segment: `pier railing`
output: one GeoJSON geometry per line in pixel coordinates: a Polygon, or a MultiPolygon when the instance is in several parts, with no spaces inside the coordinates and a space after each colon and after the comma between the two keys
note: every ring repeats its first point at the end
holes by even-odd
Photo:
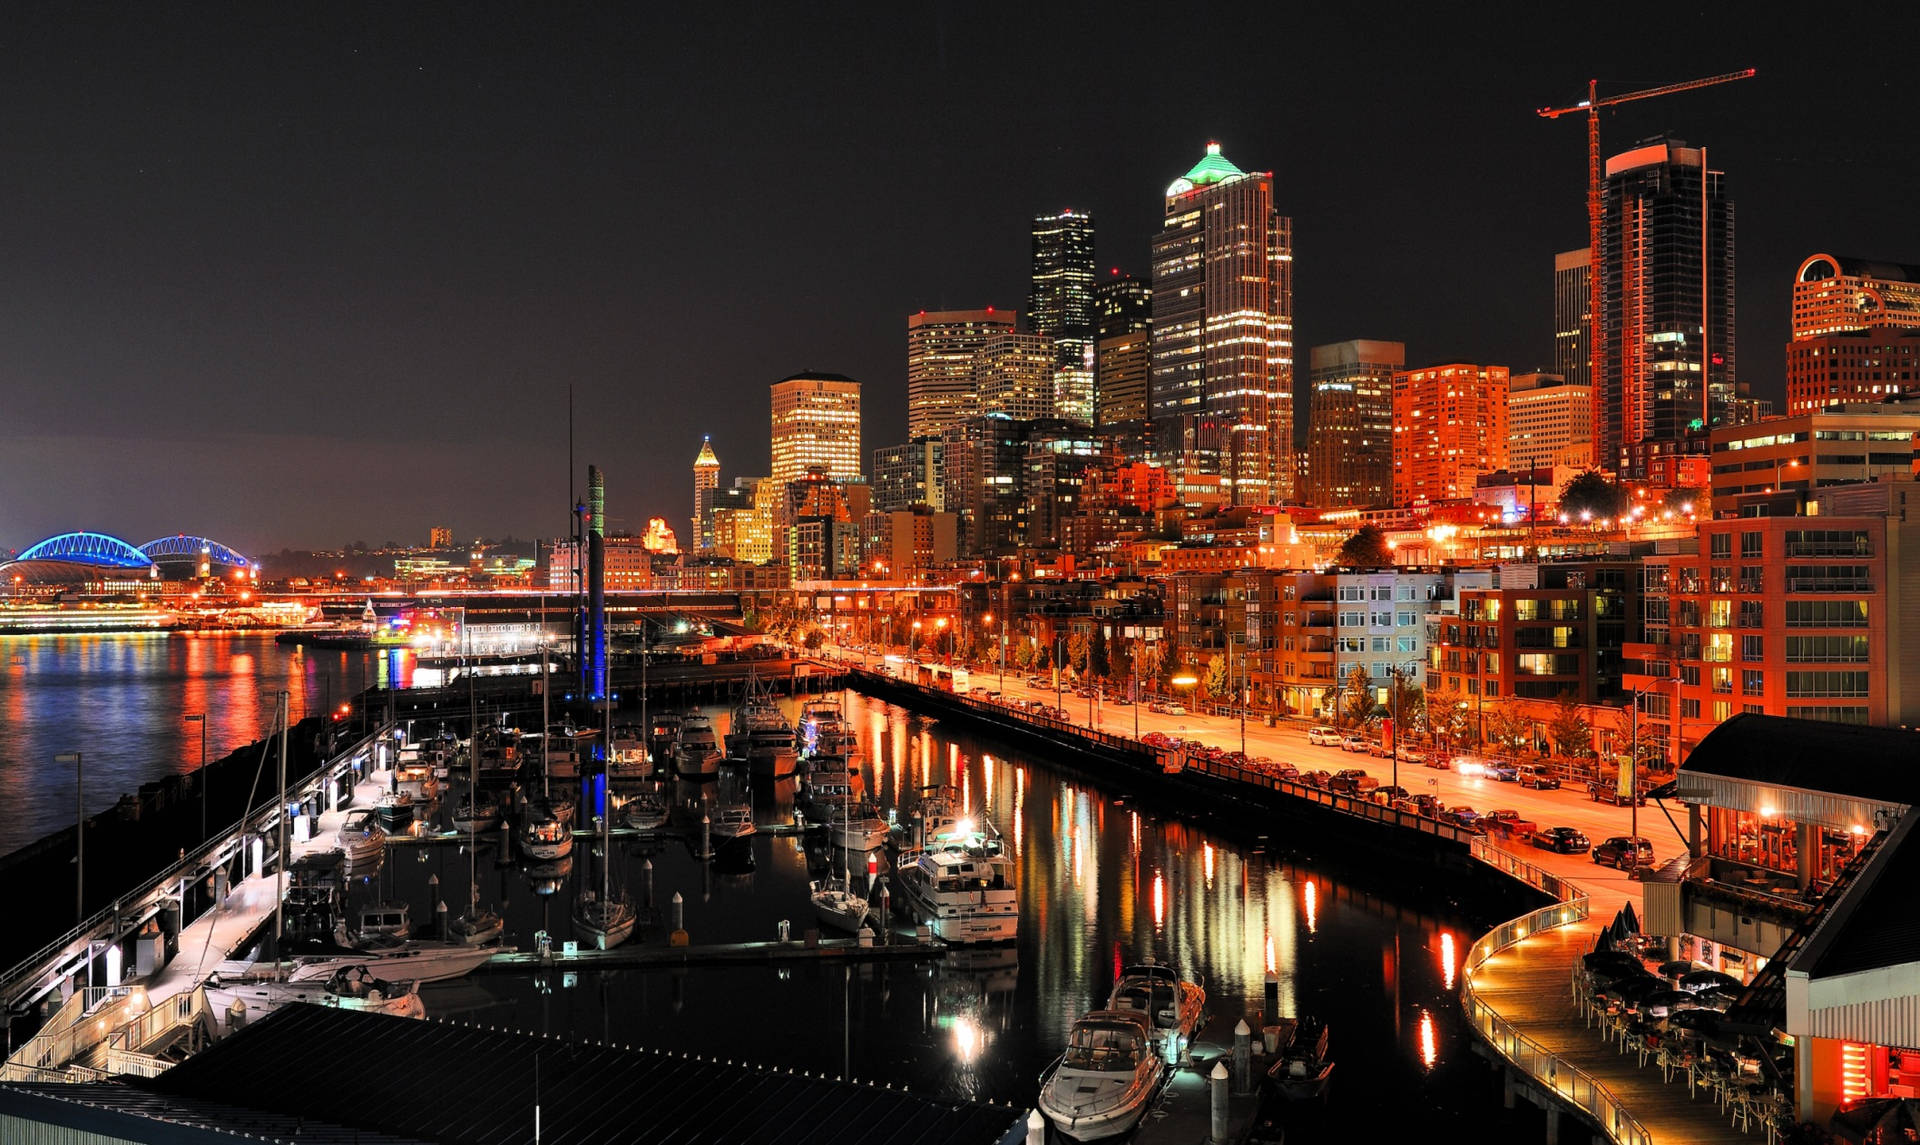
{"type": "Polygon", "coordinates": [[[1651,1134],[1608,1088],[1547,1047],[1525,1036],[1474,990],[1475,974],[1490,958],[1540,932],[1587,920],[1590,900],[1576,885],[1477,839],[1473,849],[1475,857],[1562,900],[1501,924],[1478,939],[1469,949],[1464,960],[1461,987],[1462,1009],[1470,1025],[1515,1068],[1590,1117],[1616,1145],[1651,1145],[1651,1134]]]}

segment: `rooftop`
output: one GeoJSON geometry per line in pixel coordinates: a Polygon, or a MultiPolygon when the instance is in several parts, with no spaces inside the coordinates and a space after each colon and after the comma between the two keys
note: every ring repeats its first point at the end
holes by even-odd
{"type": "Polygon", "coordinates": [[[1870,801],[1912,806],[1920,803],[1920,773],[1912,764],[1920,755],[1920,732],[1742,713],[1720,723],[1689,754],[1680,771],[1767,784],[1870,801]]]}
{"type": "Polygon", "coordinates": [[[799,380],[822,381],[840,383],[860,384],[857,380],[847,376],[833,373],[806,370],[780,379],[780,383],[799,380]]]}
{"type": "Polygon", "coordinates": [[[1836,907],[1834,925],[1818,930],[1793,964],[1796,969],[1805,966],[1811,976],[1823,978],[1920,962],[1920,913],[1912,909],[1913,889],[1920,876],[1920,841],[1914,840],[1916,815],[1908,814],[1896,826],[1855,884],[1836,907]]]}

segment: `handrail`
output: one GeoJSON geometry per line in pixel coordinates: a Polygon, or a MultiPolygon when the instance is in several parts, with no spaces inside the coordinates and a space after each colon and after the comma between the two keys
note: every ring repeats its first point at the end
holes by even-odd
{"type": "Polygon", "coordinates": [[[1500,924],[1471,944],[1462,963],[1461,1000],[1466,1020],[1512,1065],[1592,1118],[1616,1145],[1651,1145],[1652,1135],[1608,1088],[1542,1044],[1523,1035],[1473,990],[1474,973],[1492,957],[1536,933],[1588,919],[1591,900],[1578,887],[1534,865],[1488,845],[1475,844],[1474,856],[1557,897],[1560,901],[1500,924]]]}

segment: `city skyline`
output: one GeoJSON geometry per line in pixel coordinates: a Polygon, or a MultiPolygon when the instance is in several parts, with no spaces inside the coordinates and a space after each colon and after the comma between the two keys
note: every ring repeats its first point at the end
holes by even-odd
{"type": "MultiPolygon", "coordinates": [[[[1316,14],[1296,28],[1303,38],[1372,35],[1378,76],[1366,94],[1325,100],[1332,60],[1263,63],[1257,34],[1236,45],[1148,43],[1118,20],[1094,28],[1087,58],[1017,82],[1050,33],[1044,14],[1010,42],[1001,21],[955,22],[936,10],[883,34],[829,21],[745,32],[590,17],[445,26],[402,13],[290,25],[265,12],[221,27],[187,16],[27,17],[7,51],[10,130],[21,159],[0,195],[12,259],[0,431],[0,548],[78,527],[131,535],[184,526],[260,551],[418,533],[450,522],[458,535],[564,533],[568,388],[574,389],[576,470],[599,463],[637,530],[651,515],[684,521],[686,451],[710,434],[733,477],[767,472],[764,387],[807,368],[863,381],[869,444],[906,441],[901,319],[917,310],[1023,306],[1030,288],[1032,219],[1071,206],[1100,220],[1096,266],[1144,276],[1164,182],[1212,138],[1246,167],[1275,171],[1274,207],[1296,227],[1295,348],[1367,336],[1405,341],[1409,366],[1470,359],[1527,371],[1553,363],[1550,260],[1582,239],[1583,143],[1578,125],[1538,121],[1532,109],[1577,100],[1590,74],[1615,91],[1752,65],[1755,81],[1608,112],[1601,127],[1608,156],[1664,130],[1710,150],[1740,201],[1739,368],[1757,395],[1781,400],[1792,274],[1813,253],[1920,262],[1920,228],[1888,188],[1914,185],[1916,165],[1847,94],[1813,82],[1788,37],[1668,12],[1655,49],[1624,20],[1568,37],[1564,21],[1526,13],[1464,29],[1441,13],[1375,23],[1316,14]],[[1272,78],[1270,89],[1126,84],[1160,51],[1176,73],[1215,63],[1272,78]],[[643,69],[623,59],[638,45],[685,38],[688,62],[724,49],[753,83],[738,91],[671,57],[643,69]],[[841,57],[885,61],[859,81],[795,84],[841,57]],[[1455,82],[1445,61],[1462,49],[1501,59],[1500,75],[1455,82]],[[750,219],[735,189],[758,171],[780,185],[750,219]],[[1009,134],[1003,109],[1043,109],[1009,134]],[[1420,177],[1383,180],[1371,155],[1420,177]],[[922,131],[928,112],[949,121],[938,140],[922,131]]],[[[1903,103],[1913,79],[1873,79],[1871,106],[1903,103]]]]}

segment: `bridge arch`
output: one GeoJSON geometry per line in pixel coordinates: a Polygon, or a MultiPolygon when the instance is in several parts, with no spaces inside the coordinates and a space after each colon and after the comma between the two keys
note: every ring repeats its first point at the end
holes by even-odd
{"type": "Polygon", "coordinates": [[[19,554],[14,563],[34,561],[58,562],[104,568],[145,570],[155,564],[143,551],[116,537],[99,533],[82,531],[62,534],[40,541],[19,554]]]}
{"type": "Polygon", "coordinates": [[[235,568],[252,569],[256,566],[250,559],[228,546],[204,537],[177,534],[147,542],[139,547],[138,551],[155,564],[165,563],[176,564],[185,561],[199,562],[204,559],[212,564],[235,568]]]}

